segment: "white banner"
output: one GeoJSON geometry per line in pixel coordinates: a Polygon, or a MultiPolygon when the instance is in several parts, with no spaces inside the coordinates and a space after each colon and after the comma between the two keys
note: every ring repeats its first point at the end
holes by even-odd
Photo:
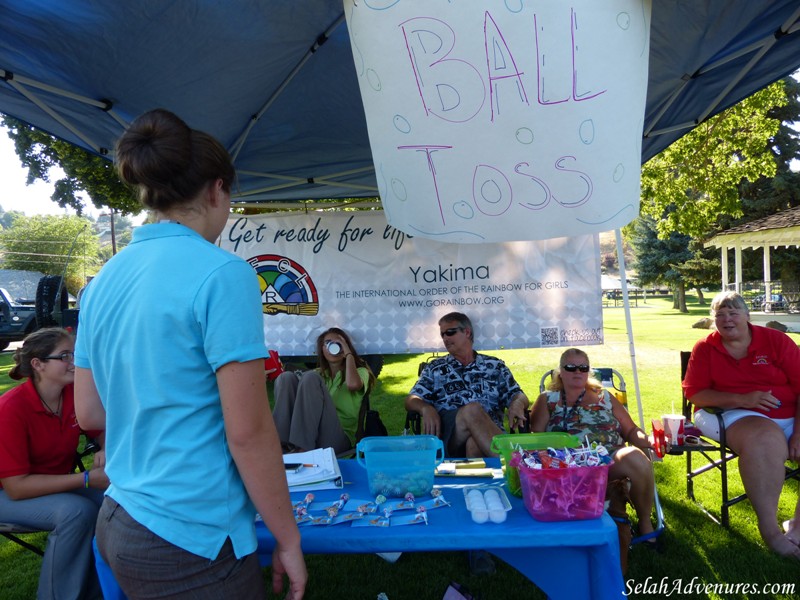
{"type": "Polygon", "coordinates": [[[262,292],[266,345],[285,356],[312,355],[317,336],[327,327],[337,326],[349,331],[361,353],[402,353],[443,351],[437,320],[450,311],[464,312],[473,321],[477,349],[522,348],[598,344],[603,341],[598,235],[588,235],[535,242],[472,245],[446,244],[411,237],[388,225],[382,212],[360,211],[282,216],[232,216],[220,238],[220,246],[247,260],[258,274],[262,292]]]}
{"type": "Polygon", "coordinates": [[[648,73],[650,0],[487,0],[466,2],[419,0],[344,0],[344,4],[381,198],[389,223],[407,233],[448,242],[471,243],[540,239],[606,231],[626,225],[638,215],[642,130],[648,73]]]}

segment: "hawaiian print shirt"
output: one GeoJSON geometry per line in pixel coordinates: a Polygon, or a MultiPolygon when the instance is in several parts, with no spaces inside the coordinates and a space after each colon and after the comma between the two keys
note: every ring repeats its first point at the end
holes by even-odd
{"type": "Polygon", "coordinates": [[[465,366],[450,355],[432,360],[424,369],[419,379],[410,393],[423,399],[434,406],[438,411],[456,409],[471,402],[479,402],[497,425],[504,431],[503,420],[504,410],[514,397],[522,391],[504,362],[497,358],[476,353],[473,362],[465,366]]]}

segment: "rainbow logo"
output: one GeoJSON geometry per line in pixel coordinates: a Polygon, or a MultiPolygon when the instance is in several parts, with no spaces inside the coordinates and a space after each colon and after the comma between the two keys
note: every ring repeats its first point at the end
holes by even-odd
{"type": "Polygon", "coordinates": [[[258,274],[261,293],[263,312],[270,315],[281,313],[285,314],[312,316],[318,314],[319,304],[316,286],[307,272],[301,265],[289,258],[280,255],[268,254],[253,257],[247,260],[258,274]]]}

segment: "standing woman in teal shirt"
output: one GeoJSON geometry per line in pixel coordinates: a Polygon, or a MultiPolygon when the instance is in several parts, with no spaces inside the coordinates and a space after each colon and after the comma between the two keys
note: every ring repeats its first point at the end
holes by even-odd
{"type": "Polygon", "coordinates": [[[287,447],[298,450],[331,447],[338,454],[355,446],[359,412],[363,395],[373,387],[375,379],[367,364],[358,354],[349,335],[339,327],[331,327],[318,336],[316,344],[318,366],[316,370],[303,373],[300,378],[293,372],[282,373],[275,381],[275,407],[273,415],[281,441],[287,447]]]}
{"type": "Polygon", "coordinates": [[[131,243],[104,266],[83,294],[75,356],[75,401],[77,418],[83,428],[106,429],[106,471],[111,483],[99,514],[96,533],[99,550],[128,598],[263,598],[265,593],[256,553],[255,516],[256,509],[277,541],[272,560],[273,589],[280,591],[285,573],[290,581],[289,599],[303,598],[307,575],[282,463],[279,440],[271,415],[263,379],[264,340],[259,285],[250,264],[215,245],[230,213],[230,191],[235,175],[230,157],[220,143],[208,134],[192,129],[168,110],[153,110],[136,119],[119,140],[116,151],[117,166],[123,181],[137,188],[141,203],[153,212],[156,222],[136,229],[131,243]]]}

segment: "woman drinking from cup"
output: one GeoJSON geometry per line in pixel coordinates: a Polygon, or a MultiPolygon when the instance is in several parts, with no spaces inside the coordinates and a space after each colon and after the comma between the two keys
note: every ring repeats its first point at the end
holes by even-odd
{"type": "Polygon", "coordinates": [[[354,447],[360,407],[363,396],[374,384],[375,378],[364,360],[358,355],[348,334],[340,328],[332,327],[323,332],[315,341],[319,368],[302,374],[299,380],[296,373],[288,372],[281,374],[275,381],[275,406],[273,414],[280,438],[285,447],[301,451],[319,448],[332,447],[337,454],[354,447]]]}

